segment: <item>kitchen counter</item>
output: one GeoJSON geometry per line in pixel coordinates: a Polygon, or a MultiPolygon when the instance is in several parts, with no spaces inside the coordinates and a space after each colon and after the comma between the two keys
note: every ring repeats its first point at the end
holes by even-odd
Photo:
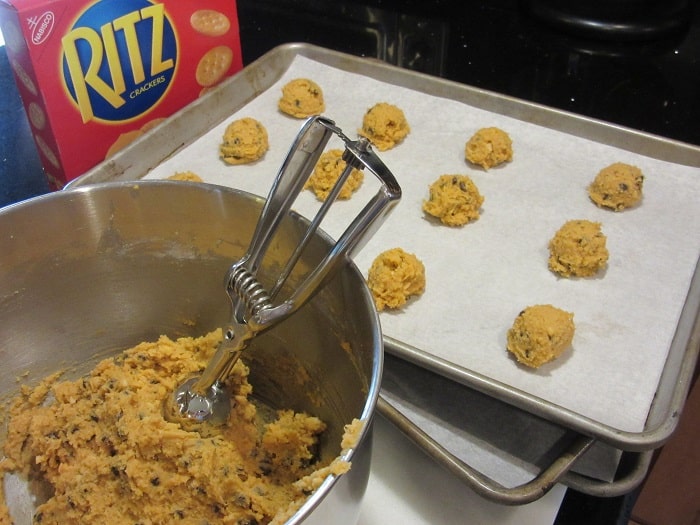
{"type": "MultiPolygon", "coordinates": [[[[431,2],[380,0],[345,0],[331,3],[323,0],[238,0],[244,63],[249,63],[275,46],[288,42],[308,42],[356,55],[377,58],[396,65],[688,143],[700,145],[700,53],[700,10],[682,13],[681,20],[654,31],[654,21],[667,22],[657,13],[639,23],[647,31],[615,31],[614,24],[605,25],[605,31],[596,30],[594,25],[565,26],[565,17],[544,19],[530,8],[553,2],[520,2],[513,0],[470,1],[438,0],[431,2]]],[[[0,48],[0,87],[4,95],[0,101],[0,207],[48,191],[4,49],[0,48]]],[[[531,518],[520,523],[615,523],[625,518],[631,498],[596,499],[557,487],[538,508],[544,515],[527,514],[535,510],[520,510],[531,518]]],[[[409,475],[395,458],[387,457],[395,447],[408,452],[412,448],[395,430],[380,420],[376,450],[382,453],[370,483],[370,499],[378,510],[382,499],[409,504],[416,493],[391,491],[383,474],[409,475]]],[[[472,494],[444,506],[445,519],[468,511],[472,494]]],[[[509,523],[508,511],[485,510],[480,520],[485,523],[509,523]]],[[[436,523],[439,507],[431,507],[414,523],[436,523]]],[[[363,512],[361,525],[376,523],[383,514],[363,512]]],[[[450,490],[459,491],[447,474],[441,471],[442,480],[450,490]]],[[[429,469],[426,459],[413,451],[421,468],[429,469]]],[[[409,469],[413,476],[422,472],[409,469]]]]}

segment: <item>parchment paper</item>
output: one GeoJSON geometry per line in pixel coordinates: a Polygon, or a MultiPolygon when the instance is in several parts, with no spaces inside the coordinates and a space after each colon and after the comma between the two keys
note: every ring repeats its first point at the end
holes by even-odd
{"type": "MultiPolygon", "coordinates": [[[[214,129],[152,171],[147,178],[163,178],[177,171],[192,170],[209,183],[227,185],[265,196],[302,122],[279,113],[276,106],[282,85],[293,78],[308,77],[318,82],[324,91],[327,115],[354,139],[365,111],[376,102],[388,102],[403,108],[412,130],[407,139],[395,148],[379,154],[404,189],[401,203],[355,260],[363,274],[381,251],[398,246],[417,255],[426,265],[427,288],[424,294],[399,311],[381,313],[383,333],[465,368],[510,385],[614,428],[632,432],[642,431],[700,251],[700,178],[697,169],[656,160],[472,107],[464,103],[429,96],[297,57],[279,82],[214,129]],[[535,371],[519,366],[505,350],[506,332],[524,306],[549,303],[575,313],[576,332],[572,349],[555,361],[535,371]],[[547,270],[548,242],[560,226],[569,219],[586,219],[601,222],[611,257],[606,271],[593,279],[562,279],[547,270]],[[442,174],[468,174],[485,197],[480,220],[460,228],[444,227],[425,217],[420,208],[430,184],[442,174]],[[588,198],[586,189],[599,170],[615,161],[638,165],[645,175],[643,202],[639,207],[617,213],[597,208],[588,198]],[[218,159],[218,149],[226,124],[245,115],[256,118],[268,128],[270,149],[262,160],[252,165],[228,166],[218,159]],[[514,161],[487,172],[464,163],[464,144],[478,128],[496,125],[509,133],[514,143],[514,161]]],[[[368,173],[361,189],[349,201],[337,202],[321,228],[337,237],[378,188],[368,173]]],[[[319,205],[312,193],[306,190],[294,207],[309,217],[319,205]]]]}

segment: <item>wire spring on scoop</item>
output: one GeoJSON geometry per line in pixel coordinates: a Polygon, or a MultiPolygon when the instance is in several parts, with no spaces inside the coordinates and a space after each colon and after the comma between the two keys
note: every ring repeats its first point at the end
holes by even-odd
{"type": "Polygon", "coordinates": [[[243,266],[241,266],[234,271],[231,276],[231,282],[233,290],[237,296],[242,301],[246,308],[247,315],[254,316],[262,310],[268,308],[272,307],[271,299],[265,287],[256,279],[254,275],[243,266]]]}

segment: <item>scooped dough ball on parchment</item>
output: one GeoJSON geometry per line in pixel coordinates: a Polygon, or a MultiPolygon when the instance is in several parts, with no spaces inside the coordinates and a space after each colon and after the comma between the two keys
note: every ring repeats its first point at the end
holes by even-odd
{"type": "Polygon", "coordinates": [[[195,173],[191,171],[184,171],[180,172],[177,172],[166,178],[170,180],[192,182],[203,182],[203,180],[200,176],[195,173]]]}
{"type": "Polygon", "coordinates": [[[480,208],[485,200],[469,176],[461,175],[441,175],[429,188],[429,199],[423,202],[423,211],[439,219],[444,224],[450,226],[461,226],[480,217],[480,208]]]}
{"type": "MultiPolygon", "coordinates": [[[[342,158],[343,150],[337,149],[332,149],[323,153],[320,157],[312,173],[305,184],[305,188],[310,188],[319,200],[325,201],[336,182],[345,169],[347,164],[342,158]]],[[[363,181],[364,177],[363,171],[353,168],[350,174],[342,186],[338,194],[338,199],[348,200],[354,192],[359,188],[363,181]]]]}
{"type": "Polygon", "coordinates": [[[600,223],[586,220],[570,220],[565,223],[555,234],[548,244],[550,253],[548,264],[550,270],[564,277],[588,277],[594,275],[606,266],[609,257],[609,253],[606,246],[606,237],[602,232],[600,223]]]}
{"type": "Polygon", "coordinates": [[[642,195],[644,176],[638,167],[623,163],[613,163],[600,171],[588,189],[589,196],[596,205],[618,211],[634,206],[641,201],[642,195]]]}
{"type": "Polygon", "coordinates": [[[369,269],[367,282],[372,293],[378,310],[401,308],[411,297],[420,295],[424,292],[426,283],[425,268],[423,264],[414,254],[409,253],[398,247],[386,251],[377,256],[369,269]]]}
{"type": "Polygon", "coordinates": [[[385,151],[392,148],[402,141],[403,141],[410,131],[410,127],[404,113],[399,107],[385,102],[375,104],[364,114],[362,128],[358,131],[359,135],[365,137],[376,147],[381,151],[385,151]]]}
{"type": "Polygon", "coordinates": [[[529,367],[536,368],[559,357],[572,343],[575,331],[574,314],[548,304],[529,306],[517,316],[507,334],[507,350],[512,353],[519,362],[529,367]]]}
{"type": "Polygon", "coordinates": [[[307,118],[315,115],[319,115],[325,111],[325,104],[322,90],[318,84],[309,79],[302,78],[292,80],[283,86],[282,91],[282,96],[277,104],[280,111],[296,118],[307,118]]]}
{"type": "Polygon", "coordinates": [[[269,150],[268,135],[266,129],[260,122],[253,118],[249,117],[244,118],[233,121],[226,128],[223,138],[223,142],[220,147],[220,156],[226,163],[234,165],[250,163],[259,160],[269,150]]]}
{"type": "Polygon", "coordinates": [[[465,157],[468,162],[478,165],[486,170],[506,162],[510,162],[513,157],[512,141],[509,135],[504,131],[496,127],[486,127],[478,130],[467,142],[465,146],[465,157]]]}

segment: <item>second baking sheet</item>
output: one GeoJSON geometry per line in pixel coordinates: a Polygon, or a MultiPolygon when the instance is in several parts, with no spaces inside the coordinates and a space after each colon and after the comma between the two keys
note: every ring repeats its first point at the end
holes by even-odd
{"type": "MultiPolygon", "coordinates": [[[[328,116],[353,137],[367,108],[382,100],[402,107],[412,128],[405,142],[380,156],[395,174],[405,194],[392,216],[355,260],[364,273],[377,253],[397,245],[415,254],[425,262],[427,277],[426,294],[400,311],[380,314],[384,334],[461,367],[478,373],[612,427],[629,432],[642,431],[700,251],[697,240],[700,229],[700,183],[696,169],[660,161],[449,100],[431,96],[297,57],[277,83],[202,137],[151,171],[148,177],[163,178],[177,171],[193,170],[207,182],[235,187],[264,196],[301,123],[276,111],[281,85],[295,77],[313,78],[324,89],[328,116]],[[515,316],[528,304],[550,303],[574,313],[577,329],[572,352],[534,372],[517,365],[505,350],[505,335],[515,316]],[[595,279],[560,279],[547,269],[547,242],[565,220],[582,218],[601,222],[611,255],[607,270],[595,279]],[[420,212],[429,184],[441,174],[469,174],[485,198],[479,221],[455,229],[435,224],[420,212]],[[586,188],[600,168],[617,161],[638,165],[646,176],[642,206],[618,214],[597,208],[587,199],[586,188]],[[217,156],[225,124],[243,116],[252,116],[267,126],[271,147],[264,159],[252,165],[226,166],[217,156]],[[514,143],[514,162],[486,172],[464,163],[464,143],[477,128],[496,125],[510,133],[514,143]]],[[[350,201],[341,203],[322,228],[336,236],[376,189],[370,179],[350,201]]],[[[311,193],[305,191],[296,208],[307,216],[319,205],[311,193]]]]}

